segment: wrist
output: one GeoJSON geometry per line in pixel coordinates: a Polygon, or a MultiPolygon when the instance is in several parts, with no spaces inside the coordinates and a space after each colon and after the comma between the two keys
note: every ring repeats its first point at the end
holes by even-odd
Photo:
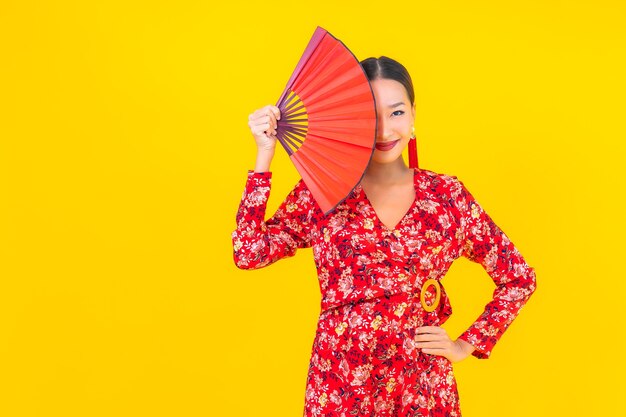
{"type": "Polygon", "coordinates": [[[275,152],[276,147],[274,146],[268,146],[266,147],[262,146],[258,146],[257,149],[257,156],[258,154],[269,155],[273,155],[275,152]]]}
{"type": "Polygon", "coordinates": [[[457,338],[454,342],[460,347],[462,351],[469,355],[470,354],[476,349],[473,345],[463,339],[457,338]]]}
{"type": "Polygon", "coordinates": [[[270,149],[264,149],[258,148],[254,172],[266,172],[270,170],[270,166],[274,155],[274,148],[270,149]]]}

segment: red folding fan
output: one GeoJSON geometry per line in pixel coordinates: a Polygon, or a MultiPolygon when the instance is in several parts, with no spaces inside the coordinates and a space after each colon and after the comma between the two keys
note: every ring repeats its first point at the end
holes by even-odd
{"type": "Polygon", "coordinates": [[[344,44],[321,27],[317,27],[303,54],[276,105],[280,109],[281,117],[277,124],[277,139],[287,152],[306,185],[325,214],[332,211],[352,190],[360,181],[373,153],[376,137],[376,110],[373,92],[365,73],[358,60],[344,44]]]}

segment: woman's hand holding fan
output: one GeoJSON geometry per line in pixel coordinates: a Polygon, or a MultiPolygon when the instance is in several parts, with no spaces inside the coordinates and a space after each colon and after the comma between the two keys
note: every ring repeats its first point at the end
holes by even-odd
{"type": "Polygon", "coordinates": [[[262,108],[255,111],[249,115],[249,120],[248,124],[257,144],[258,150],[274,150],[276,143],[276,136],[277,120],[280,119],[280,111],[277,106],[267,105],[262,108]]]}
{"type": "Polygon", "coordinates": [[[273,158],[277,140],[276,135],[277,122],[280,118],[280,111],[277,106],[268,105],[258,109],[249,115],[249,120],[248,124],[257,146],[257,159],[255,167],[255,172],[264,172],[268,171],[273,158]]]}

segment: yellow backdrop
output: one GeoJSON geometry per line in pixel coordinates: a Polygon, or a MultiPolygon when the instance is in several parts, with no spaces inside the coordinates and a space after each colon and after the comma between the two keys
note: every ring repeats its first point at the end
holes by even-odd
{"type": "MultiPolygon", "coordinates": [[[[246,119],[253,110],[276,101],[317,24],[347,44],[358,58],[386,55],[403,62],[413,76],[417,98],[416,130],[422,168],[458,176],[536,270],[538,289],[486,361],[471,357],[454,364],[464,417],[507,416],[624,416],[625,282],[621,268],[624,248],[624,48],[623,1],[529,1],[362,2],[318,0],[314,2],[108,1],[2,1],[0,11],[0,416],[302,416],[306,373],[319,309],[319,288],[310,249],[262,270],[240,271],[233,265],[230,235],[248,169],[253,169],[255,150],[246,119]]],[[[481,313],[495,286],[480,265],[459,258],[444,280],[455,312],[444,328],[455,338],[481,313]]],[[[267,214],[271,214],[300,177],[280,147],[272,167],[275,176],[267,214]]]]}

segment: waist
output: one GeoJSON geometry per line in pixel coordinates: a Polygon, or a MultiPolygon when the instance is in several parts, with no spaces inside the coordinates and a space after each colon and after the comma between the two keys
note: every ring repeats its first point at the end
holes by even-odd
{"type": "Polygon", "coordinates": [[[439,281],[430,279],[421,282],[419,286],[411,286],[393,291],[375,288],[359,293],[351,292],[351,296],[338,300],[323,299],[321,309],[320,318],[335,315],[348,316],[356,310],[368,314],[374,313],[384,316],[400,318],[412,317],[423,325],[442,324],[452,313],[451,305],[444,288],[439,281]]]}

